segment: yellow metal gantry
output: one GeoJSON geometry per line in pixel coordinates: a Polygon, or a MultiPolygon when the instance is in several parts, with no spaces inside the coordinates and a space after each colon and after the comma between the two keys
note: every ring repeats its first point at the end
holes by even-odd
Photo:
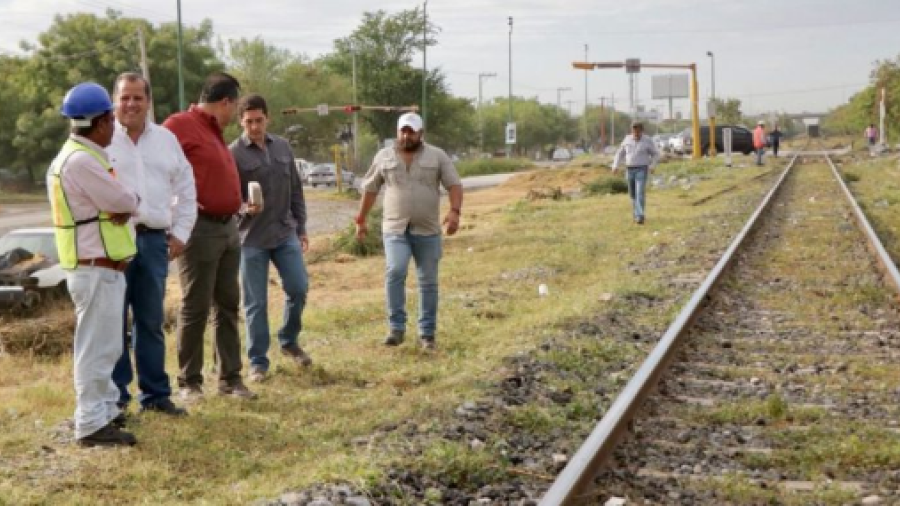
{"type": "MultiPolygon", "coordinates": [[[[686,64],[651,64],[640,62],[640,68],[648,68],[687,69],[691,71],[690,97],[691,103],[692,133],[693,140],[692,149],[692,159],[698,159],[701,157],[700,134],[699,103],[699,90],[697,76],[696,63],[686,64]]],[[[625,68],[626,62],[572,62],[573,68],[581,70],[587,70],[617,68],[625,68]]]]}

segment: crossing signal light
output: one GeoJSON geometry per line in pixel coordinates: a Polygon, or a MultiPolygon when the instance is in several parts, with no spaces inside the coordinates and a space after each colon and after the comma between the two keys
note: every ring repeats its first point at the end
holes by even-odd
{"type": "Polygon", "coordinates": [[[362,110],[360,105],[347,105],[345,106],[344,107],[344,112],[349,113],[362,110]]]}

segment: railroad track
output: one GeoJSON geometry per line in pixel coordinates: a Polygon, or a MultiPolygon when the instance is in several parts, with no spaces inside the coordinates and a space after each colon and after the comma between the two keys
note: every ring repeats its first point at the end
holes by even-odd
{"type": "Polygon", "coordinates": [[[826,153],[800,154],[794,157],[754,215],[544,497],[541,504],[878,504],[900,504],[900,277],[826,153]]]}

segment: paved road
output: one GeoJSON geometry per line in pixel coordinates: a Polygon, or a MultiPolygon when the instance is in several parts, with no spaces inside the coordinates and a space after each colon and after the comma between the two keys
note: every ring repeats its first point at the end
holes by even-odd
{"type": "MultiPolygon", "coordinates": [[[[308,200],[307,205],[309,218],[307,228],[310,235],[329,233],[342,229],[352,222],[356,212],[358,203],[350,201],[308,200]]],[[[0,235],[17,228],[50,226],[49,203],[30,203],[28,204],[10,204],[0,205],[0,235]]],[[[508,180],[514,174],[499,174],[495,175],[467,177],[462,180],[464,188],[471,191],[496,186],[508,180]]],[[[334,191],[329,189],[306,189],[307,192],[334,191]]]]}

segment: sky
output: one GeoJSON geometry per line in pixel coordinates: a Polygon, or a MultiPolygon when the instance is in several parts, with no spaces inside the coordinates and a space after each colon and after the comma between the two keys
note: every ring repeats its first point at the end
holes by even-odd
{"type": "MultiPolygon", "coordinates": [[[[560,105],[577,116],[586,104],[609,103],[614,96],[617,110],[630,111],[629,78],[622,68],[587,71],[572,69],[573,61],[620,62],[633,57],[645,63],[696,64],[702,113],[714,80],[716,97],[741,99],[745,114],[824,112],[843,103],[867,85],[876,61],[900,58],[900,0],[753,0],[748,2],[713,0],[431,0],[426,3],[429,20],[439,28],[438,45],[427,50],[427,67],[442,69],[453,94],[478,100],[480,80],[485,101],[510,94],[560,105]],[[512,35],[507,21],[513,16],[512,35]],[[478,78],[490,72],[497,77],[478,78]]],[[[391,0],[257,0],[253,2],[232,2],[220,0],[182,0],[182,21],[189,26],[211,18],[216,35],[224,40],[261,37],[269,43],[314,58],[332,50],[334,40],[349,35],[359,24],[364,12],[381,9],[391,13],[423,6],[422,2],[391,0]]],[[[177,20],[177,0],[0,0],[0,53],[20,54],[19,41],[36,41],[37,35],[51,26],[54,14],[89,12],[101,15],[110,8],[157,23],[177,20]]],[[[669,115],[668,103],[651,99],[651,76],[686,72],[679,70],[644,69],[635,76],[637,105],[669,115]]],[[[674,112],[689,115],[688,99],[674,100],[674,112]]],[[[421,52],[414,62],[422,66],[421,52]]]]}

